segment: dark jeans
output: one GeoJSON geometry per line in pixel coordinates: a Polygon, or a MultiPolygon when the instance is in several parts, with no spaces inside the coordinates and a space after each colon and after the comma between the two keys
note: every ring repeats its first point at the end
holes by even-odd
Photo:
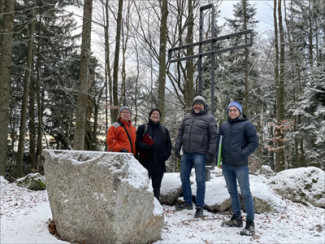
{"type": "Polygon", "coordinates": [[[165,172],[161,172],[149,171],[149,178],[151,178],[152,182],[153,192],[154,190],[154,195],[159,202],[160,193],[160,190],[163,177],[164,173],[165,172]]]}
{"type": "Polygon", "coordinates": [[[246,219],[250,220],[254,220],[254,205],[252,196],[250,191],[249,178],[249,171],[248,166],[239,167],[241,166],[236,166],[222,165],[222,171],[226,182],[227,188],[231,198],[233,213],[237,216],[241,216],[241,208],[239,195],[237,187],[237,180],[241,191],[242,198],[243,197],[247,215],[246,219]]]}
{"type": "Polygon", "coordinates": [[[205,170],[206,154],[196,153],[184,153],[181,159],[181,168],[180,172],[183,191],[184,201],[188,204],[192,205],[192,195],[190,179],[191,171],[194,166],[195,172],[197,187],[196,196],[196,205],[203,208],[205,204],[204,205],[205,195],[205,170]]]}

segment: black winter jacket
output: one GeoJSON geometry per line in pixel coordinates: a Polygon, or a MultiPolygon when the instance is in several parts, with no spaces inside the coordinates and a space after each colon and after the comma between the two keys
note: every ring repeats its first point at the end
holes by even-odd
{"type": "Polygon", "coordinates": [[[221,124],[218,138],[218,142],[221,135],[223,136],[222,145],[222,163],[225,164],[235,166],[248,166],[248,156],[254,152],[258,147],[259,143],[257,134],[254,125],[249,121],[248,121],[246,115],[242,115],[237,118],[233,120],[229,118],[221,124]]]}
{"type": "Polygon", "coordinates": [[[192,107],[192,112],[185,115],[180,128],[178,134],[175,146],[175,153],[178,154],[180,153],[181,147],[183,147],[183,152],[188,153],[202,153],[206,154],[209,153],[215,155],[216,151],[215,150],[217,142],[217,125],[216,120],[214,116],[208,113],[208,108],[206,108],[202,111],[196,115],[192,107]]]}
{"type": "Polygon", "coordinates": [[[162,126],[158,123],[156,124],[149,120],[147,129],[146,134],[147,132],[155,142],[153,145],[147,145],[142,141],[145,128],[145,124],[138,127],[136,141],[136,146],[137,150],[140,154],[139,159],[140,163],[149,171],[160,172],[165,172],[166,168],[165,161],[170,157],[171,153],[171,149],[172,147],[169,132],[166,128],[162,126]]]}

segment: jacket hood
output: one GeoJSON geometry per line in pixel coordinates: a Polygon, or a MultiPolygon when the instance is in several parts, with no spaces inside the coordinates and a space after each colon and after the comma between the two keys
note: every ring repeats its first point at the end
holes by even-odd
{"type": "Polygon", "coordinates": [[[241,114],[235,119],[231,119],[228,115],[228,120],[230,123],[241,122],[248,120],[247,116],[245,114],[241,114]]]}

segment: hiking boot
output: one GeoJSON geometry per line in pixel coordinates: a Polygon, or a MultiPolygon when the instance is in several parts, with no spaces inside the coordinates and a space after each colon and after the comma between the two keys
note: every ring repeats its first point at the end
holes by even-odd
{"type": "Polygon", "coordinates": [[[252,220],[246,220],[246,224],[245,228],[240,231],[240,235],[251,236],[255,234],[255,230],[254,221],[252,220]]]}
{"type": "Polygon", "coordinates": [[[174,208],[176,208],[176,211],[180,211],[185,209],[190,210],[194,209],[193,208],[193,205],[192,204],[184,203],[180,204],[182,205],[178,205],[174,208]]]}
{"type": "Polygon", "coordinates": [[[197,218],[203,217],[203,207],[201,207],[197,206],[196,209],[196,211],[194,217],[197,218]]]}
{"type": "Polygon", "coordinates": [[[226,225],[230,227],[241,227],[243,226],[243,222],[241,216],[237,216],[234,214],[233,214],[230,220],[226,221],[223,221],[222,225],[226,225]]]}

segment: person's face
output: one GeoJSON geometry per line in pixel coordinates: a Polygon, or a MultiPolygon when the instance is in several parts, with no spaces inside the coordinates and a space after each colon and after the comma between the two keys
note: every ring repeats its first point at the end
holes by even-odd
{"type": "Polygon", "coordinates": [[[229,111],[229,117],[232,119],[236,119],[240,114],[239,110],[235,107],[233,105],[231,108],[230,106],[228,113],[229,111]]]}
{"type": "Polygon", "coordinates": [[[121,113],[120,115],[121,119],[125,121],[129,121],[131,116],[130,111],[126,109],[124,109],[121,113]]]}
{"type": "Polygon", "coordinates": [[[160,113],[157,111],[155,111],[151,114],[150,119],[151,120],[155,123],[158,123],[160,120],[160,113]]]}
{"type": "Polygon", "coordinates": [[[195,103],[193,106],[193,110],[194,108],[195,113],[199,113],[204,110],[204,105],[200,103],[195,103]]]}

